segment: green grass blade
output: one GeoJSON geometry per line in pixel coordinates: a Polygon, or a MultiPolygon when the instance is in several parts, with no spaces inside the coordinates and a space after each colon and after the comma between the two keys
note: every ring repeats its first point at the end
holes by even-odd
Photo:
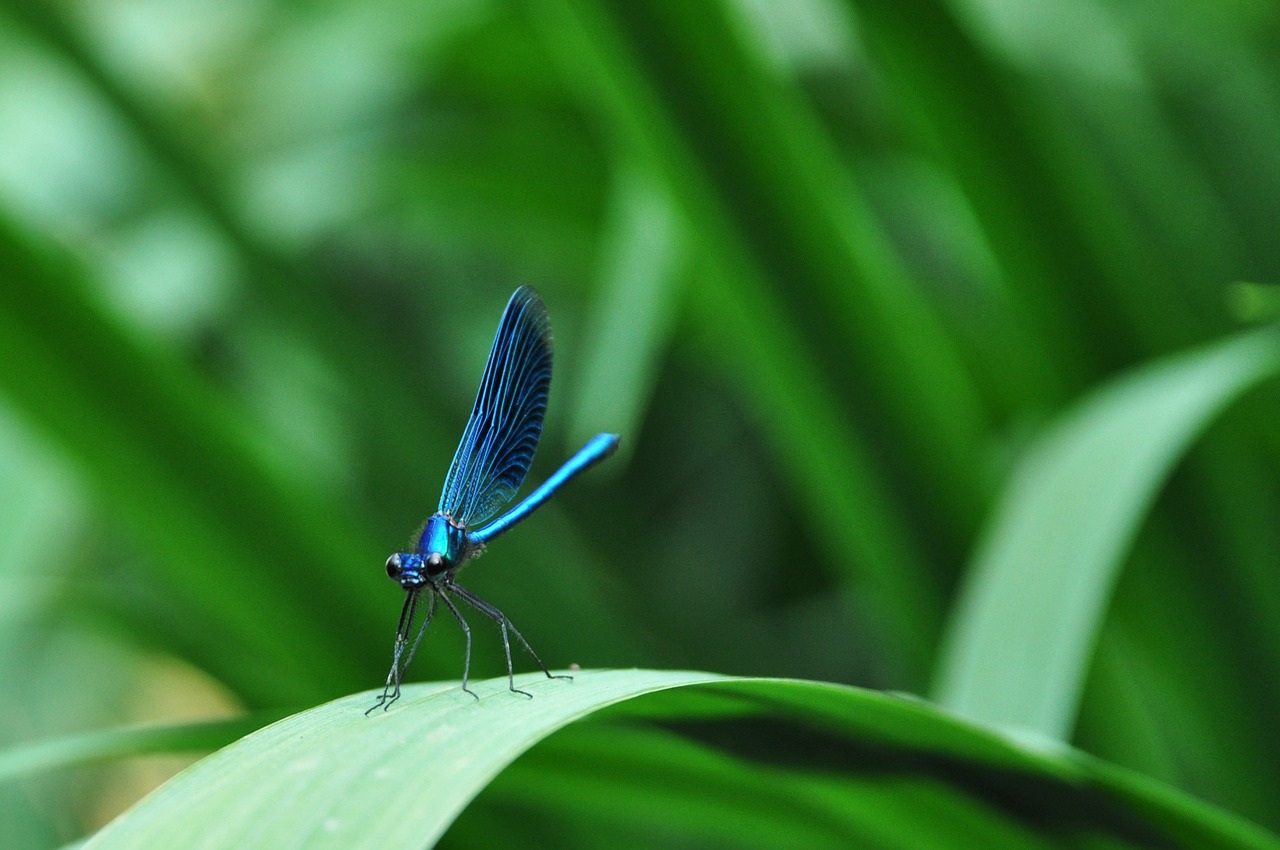
{"type": "MultiPolygon", "coordinates": [[[[893,259],[867,247],[870,256],[854,261],[855,248],[843,238],[822,248],[804,220],[791,233],[800,244],[784,247],[782,236],[758,237],[744,230],[733,205],[743,199],[699,146],[698,132],[718,132],[712,124],[687,127],[680,94],[663,88],[665,79],[654,76],[641,30],[623,14],[573,0],[537,0],[529,15],[540,25],[549,51],[562,61],[575,83],[586,86],[585,97],[618,129],[626,151],[664,181],[690,247],[695,315],[714,351],[758,409],[789,474],[797,501],[808,506],[812,535],[854,582],[872,587],[885,606],[872,614],[887,625],[896,681],[922,684],[942,616],[936,583],[879,465],[858,435],[827,362],[834,360],[842,380],[852,368],[850,347],[875,349],[868,359],[899,364],[902,346],[912,364],[893,371],[885,404],[899,412],[904,428],[921,441],[920,452],[907,452],[926,476],[941,475],[948,503],[973,505],[973,450],[981,414],[947,340],[909,285],[868,269],[897,268],[893,259]],[[833,288],[826,296],[842,300],[838,308],[815,310],[806,298],[799,305],[778,294],[796,289],[788,274],[775,275],[778,256],[796,254],[784,263],[833,288]],[[844,328],[831,358],[823,361],[820,345],[796,318],[798,312],[807,320],[820,313],[869,324],[869,334],[844,328]],[[854,284],[876,291],[864,301],[850,294],[854,284]],[[922,460],[925,453],[942,465],[922,460]]],[[[723,62],[745,64],[726,75],[750,79],[770,95],[766,104],[749,106],[735,98],[736,122],[755,109],[799,109],[803,140],[786,144],[823,145],[810,117],[752,61],[724,21],[712,20],[710,40],[727,39],[719,79],[726,77],[723,62]]],[[[795,200],[775,196],[792,177],[760,148],[754,166],[739,175],[762,208],[795,200]]],[[[714,49],[694,33],[690,20],[659,21],[693,39],[688,50],[714,49]]],[[[846,232],[879,233],[874,222],[841,220],[846,232]]],[[[717,142],[731,147],[740,141],[736,136],[717,142]]],[[[718,95],[707,93],[705,103],[719,103],[718,95]]],[[[831,204],[829,185],[820,192],[831,204]]],[[[834,225],[824,217],[821,232],[834,225]]],[[[769,213],[785,219],[782,209],[769,213]]]]}
{"type": "Polygon", "coordinates": [[[0,387],[24,417],[60,449],[85,477],[107,514],[150,550],[142,564],[202,638],[199,662],[260,704],[294,704],[320,699],[366,676],[360,649],[374,650],[373,636],[338,636],[314,610],[341,611],[371,620],[380,615],[351,567],[381,548],[367,541],[362,528],[289,485],[230,399],[222,396],[174,355],[151,344],[100,303],[74,263],[38,247],[0,218],[0,266],[8,270],[0,295],[0,335],[7,347],[0,361],[0,387]],[[307,586],[300,594],[297,575],[279,567],[306,564],[307,586]]]}
{"type": "Polygon", "coordinates": [[[67,767],[154,753],[208,752],[227,745],[276,718],[278,714],[237,717],[229,720],[102,730],[53,739],[21,744],[0,752],[0,782],[67,767]]]}
{"type": "Polygon", "coordinates": [[[988,723],[1032,730],[1056,738],[1065,738],[1073,724],[1089,659],[1113,585],[1128,546],[1163,481],[1190,444],[1226,404],[1259,381],[1280,371],[1280,332],[1268,329],[1155,363],[1105,387],[1068,414],[1029,451],[1013,475],[975,555],[966,588],[957,607],[937,677],[936,694],[941,703],[968,717],[988,723]]]}
{"type": "Polygon", "coordinates": [[[1019,337],[1024,349],[1007,367],[1005,379],[1018,386],[1018,399],[1053,404],[1062,398],[1064,384],[1078,383],[1088,332],[1081,327],[1071,300],[1080,280],[1096,278],[1079,234],[1063,225],[1070,220],[1062,181],[1045,146],[1036,144],[1033,116],[1026,113],[1017,81],[1001,70],[966,33],[947,3],[925,0],[889,4],[847,0],[863,26],[868,47],[895,94],[893,102],[904,114],[905,124],[947,166],[974,211],[1010,286],[1006,292],[1024,330],[1019,337]]]}
{"type": "MultiPolygon", "coordinates": [[[[756,401],[791,490],[807,507],[804,514],[810,536],[844,574],[850,605],[869,618],[886,645],[885,654],[896,667],[894,679],[905,686],[924,681],[944,612],[942,596],[904,516],[897,511],[868,446],[850,434],[847,416],[834,402],[817,364],[796,354],[805,346],[799,331],[739,278],[735,287],[738,295],[723,301],[701,286],[691,299],[703,322],[717,328],[723,339],[747,341],[731,353],[719,351],[742,390],[756,401]]],[[[697,277],[703,282],[719,278],[718,270],[708,267],[697,277]]]]}
{"type": "MultiPolygon", "coordinates": [[[[571,444],[578,445],[603,429],[631,435],[639,434],[657,379],[657,371],[674,334],[680,296],[679,280],[687,252],[677,216],[665,189],[651,175],[634,169],[624,170],[615,182],[611,225],[607,229],[599,299],[589,319],[592,334],[582,347],[579,387],[571,415],[571,444]]],[[[633,442],[625,439],[619,449],[626,456],[635,450],[633,442]]]]}
{"type": "Polygon", "coordinates": [[[232,189],[244,176],[216,162],[235,159],[218,150],[219,135],[175,119],[176,113],[151,99],[142,89],[126,84],[93,47],[64,11],[48,4],[9,3],[5,11],[53,54],[65,60],[132,132],[135,140],[175,187],[179,188],[233,250],[253,281],[252,294],[278,320],[301,331],[328,368],[345,379],[353,398],[349,410],[378,409],[382,415],[366,417],[360,422],[398,457],[407,457],[427,444],[450,448],[453,437],[441,434],[431,409],[417,393],[403,391],[408,382],[390,350],[379,344],[384,329],[373,325],[363,311],[350,309],[330,296],[334,276],[331,271],[288,254],[245,214],[232,189]],[[397,425],[405,420],[416,423],[412,434],[397,425]]]}
{"type": "MultiPolygon", "coordinates": [[[[794,85],[769,66],[762,46],[749,39],[728,10],[718,6],[643,2],[588,4],[573,0],[536,3],[538,16],[556,21],[548,47],[563,57],[569,27],[582,35],[588,51],[604,56],[617,78],[603,104],[624,135],[628,150],[654,156],[655,172],[664,175],[689,226],[692,242],[713,255],[727,250],[750,265],[765,280],[780,313],[803,326],[815,345],[844,353],[838,371],[829,376],[839,397],[868,396],[895,421],[898,438],[912,446],[903,462],[932,484],[940,505],[965,518],[976,510],[979,453],[987,420],[985,405],[948,329],[924,297],[826,131],[794,85]]],[[[583,57],[575,75],[601,60],[583,57]]]]}
{"type": "Polygon", "coordinates": [[[598,713],[593,723],[571,728],[546,752],[532,754],[523,777],[499,787],[498,797],[518,805],[535,805],[544,816],[607,820],[613,829],[635,817],[610,818],[621,794],[657,823],[669,809],[683,833],[733,837],[707,820],[731,812],[744,793],[773,818],[759,846],[780,846],[778,835],[823,837],[835,844],[898,846],[904,834],[925,848],[956,846],[951,832],[928,827],[930,817],[1005,846],[1036,846],[1036,839],[1092,834],[1114,847],[1147,846],[1144,841],[1211,848],[1280,847],[1274,836],[1152,781],[1067,750],[1036,751],[941,713],[923,702],[828,684],[784,680],[736,679],[693,671],[580,671],[573,683],[523,675],[518,683],[536,696],[529,701],[508,692],[505,677],[474,684],[478,702],[451,683],[410,686],[393,708],[366,716],[373,692],[346,697],[268,726],[190,768],[109,825],[86,845],[97,850],[134,847],[415,848],[431,846],[470,802],[512,761],[556,730],[598,713]],[[701,796],[696,805],[686,805],[673,789],[701,796]],[[921,819],[905,832],[898,829],[902,819],[921,819]]]}

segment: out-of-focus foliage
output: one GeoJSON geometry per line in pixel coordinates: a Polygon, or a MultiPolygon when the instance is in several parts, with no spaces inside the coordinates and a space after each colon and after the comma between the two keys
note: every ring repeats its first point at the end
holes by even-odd
{"type": "MultiPolygon", "coordinates": [[[[262,0],[13,0],[0,12],[0,747],[135,723],[293,709],[381,683],[400,601],[381,564],[433,509],[505,298],[521,282],[539,287],[556,327],[558,365],[535,480],[599,429],[623,434],[623,452],[570,487],[465,573],[469,586],[507,611],[552,666],[684,668],[829,680],[943,696],[958,692],[946,653],[966,632],[950,615],[1001,532],[1053,548],[1008,565],[1007,615],[1077,565],[1098,616],[1068,616],[1071,652],[1043,663],[1072,666],[1075,683],[1041,697],[1072,745],[1280,831],[1280,674],[1280,396],[1272,379],[1224,410],[1206,403],[1177,431],[1161,404],[1139,404],[1098,458],[1054,467],[1055,487],[1131,487],[1139,496],[1072,503],[1117,532],[1104,553],[1017,504],[1077,412],[1105,408],[1112,378],[1172,373],[1170,405],[1187,404],[1178,367],[1280,315],[1280,14],[1271,3],[769,0],[469,0],[285,3],[262,0]],[[1153,452],[1168,455],[1134,472],[1125,459],[1153,452]]],[[[4,846],[48,848],[90,832],[174,768],[132,763],[50,773],[0,785],[4,846]]],[[[442,621],[415,662],[413,678],[456,678],[463,641],[442,621]]],[[[1240,344],[1248,361],[1201,391],[1222,400],[1271,368],[1272,349],[1240,344]]],[[[967,663],[1000,672],[1062,645],[1009,640],[967,663]]],[[[500,640],[478,628],[474,668],[481,677],[502,670],[500,640]]],[[[508,828],[468,816],[448,838],[479,845],[508,828]]],[[[517,799],[476,805],[528,813],[517,799]]]]}

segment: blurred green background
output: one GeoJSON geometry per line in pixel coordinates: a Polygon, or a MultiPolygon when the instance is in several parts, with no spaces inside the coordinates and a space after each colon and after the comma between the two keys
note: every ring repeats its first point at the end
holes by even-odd
{"type": "MultiPolygon", "coordinates": [[[[433,510],[505,299],[521,282],[537,285],[554,319],[558,360],[546,430],[530,481],[540,480],[596,430],[621,432],[624,447],[464,573],[467,585],[505,610],[552,667],[679,667],[806,678],[929,693],[953,601],[1004,483],[1037,434],[1108,378],[1280,316],[1280,12],[1272,2],[720,0],[574,0],[284,3],[261,0],[65,0],[0,3],[0,746],[127,723],[299,708],[383,682],[401,598],[382,565],[433,510]]],[[[1194,446],[1141,523],[1102,623],[1071,742],[1280,830],[1280,710],[1280,398],[1273,383],[1233,406],[1194,446]]],[[[0,786],[6,847],[51,847],[84,834],[174,769],[154,760],[47,775],[0,786]]],[[[463,641],[449,622],[434,628],[409,678],[459,677],[463,641]]],[[[472,672],[496,676],[504,667],[496,631],[479,629],[472,672]]]]}

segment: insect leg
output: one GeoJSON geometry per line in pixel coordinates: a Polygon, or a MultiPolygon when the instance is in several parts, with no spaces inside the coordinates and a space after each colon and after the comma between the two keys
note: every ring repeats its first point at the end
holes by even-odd
{"type": "MultiPolygon", "coordinates": [[[[437,587],[436,591],[457,620],[464,633],[466,640],[466,649],[464,665],[464,673],[462,683],[462,689],[478,700],[479,696],[468,688],[472,640],[471,629],[457,607],[442,588],[437,587]]],[[[450,589],[456,590],[456,586],[450,589]]]]}
{"type": "Polygon", "coordinates": [[[469,591],[455,584],[451,587],[459,597],[499,624],[501,629],[509,672],[509,688],[513,691],[532,697],[532,695],[514,687],[513,667],[508,636],[508,629],[514,634],[527,651],[535,660],[548,678],[562,678],[571,680],[572,676],[551,674],[543,661],[518,629],[500,609],[469,591]]]}

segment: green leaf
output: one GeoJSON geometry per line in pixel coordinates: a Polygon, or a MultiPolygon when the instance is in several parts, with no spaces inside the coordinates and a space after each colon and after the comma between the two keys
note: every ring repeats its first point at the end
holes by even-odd
{"type": "Polygon", "coordinates": [[[508,692],[504,677],[474,684],[478,702],[450,682],[410,686],[391,710],[363,714],[373,703],[373,692],[345,697],[264,728],[190,768],[109,825],[88,843],[88,848],[261,846],[266,847],[418,848],[433,845],[471,800],[516,758],[571,722],[596,715],[531,752],[483,803],[535,809],[547,818],[577,817],[577,824],[599,822],[604,835],[635,835],[658,824],[670,834],[737,840],[759,846],[794,846],[797,837],[846,846],[1053,846],[1055,837],[1093,835],[1117,847],[1138,846],[1147,838],[1202,847],[1280,847],[1273,836],[1161,785],[1068,750],[1037,751],[956,720],[919,701],[829,684],[787,680],[735,679],[694,671],[581,671],[573,682],[521,676],[520,684],[536,697],[530,701],[508,692]]]}
{"type": "Polygon", "coordinates": [[[1231,400],[1280,369],[1280,332],[1269,328],[1145,367],[1097,391],[1045,433],[1019,464],[993,514],[956,610],[934,690],[941,704],[975,720],[1065,738],[1073,724],[1089,660],[1111,591],[1129,545],[1165,478],[1193,440],[1231,400]]]}
{"type": "Polygon", "coordinates": [[[44,771],[152,753],[205,752],[223,746],[260,727],[270,716],[255,714],[228,720],[101,730],[14,746],[0,753],[0,782],[44,771]]]}

